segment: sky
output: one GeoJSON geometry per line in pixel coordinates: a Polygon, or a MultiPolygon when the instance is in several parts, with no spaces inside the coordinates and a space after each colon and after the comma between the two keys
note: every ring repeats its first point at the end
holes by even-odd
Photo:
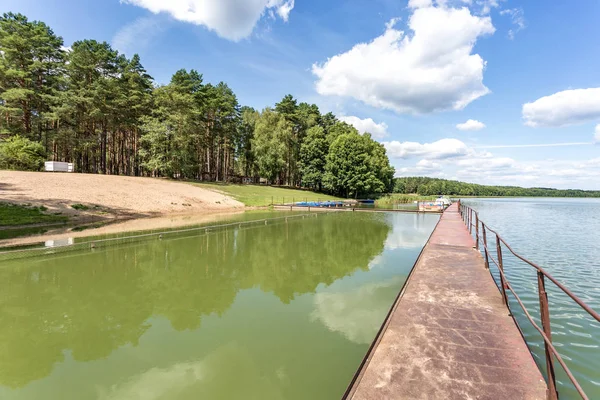
{"type": "Polygon", "coordinates": [[[597,28],[600,5],[599,0],[555,1],[527,0],[111,0],[0,0],[0,12],[21,12],[33,20],[45,21],[69,45],[80,39],[104,40],[129,57],[137,52],[158,85],[168,83],[173,73],[182,68],[199,70],[206,82],[226,82],[236,93],[241,104],[261,109],[275,104],[289,92],[300,102],[316,103],[324,113],[330,111],[362,132],[367,131],[385,146],[397,176],[430,176],[486,184],[588,189],[600,189],[600,45],[597,28]]]}

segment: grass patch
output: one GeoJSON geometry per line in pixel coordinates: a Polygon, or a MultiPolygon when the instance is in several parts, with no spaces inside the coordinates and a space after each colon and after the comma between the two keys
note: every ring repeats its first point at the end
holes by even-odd
{"type": "Polygon", "coordinates": [[[243,203],[247,206],[267,206],[271,204],[278,204],[305,201],[334,200],[340,200],[340,198],[320,193],[302,190],[279,187],[256,185],[223,184],[211,183],[191,183],[197,186],[211,190],[219,191],[243,203]]]}
{"type": "Polygon", "coordinates": [[[71,209],[72,208],[76,210],[81,211],[89,210],[91,208],[85,205],[81,204],[77,203],[79,204],[75,204],[71,205],[71,209]]]}
{"type": "Polygon", "coordinates": [[[68,217],[62,216],[44,214],[46,207],[35,207],[4,203],[0,203],[0,226],[18,226],[36,224],[66,222],[68,217]]]}
{"type": "Polygon", "coordinates": [[[406,204],[412,203],[415,201],[431,201],[435,200],[438,196],[422,196],[410,194],[391,194],[386,196],[382,197],[376,201],[377,205],[383,205],[406,204]]]}

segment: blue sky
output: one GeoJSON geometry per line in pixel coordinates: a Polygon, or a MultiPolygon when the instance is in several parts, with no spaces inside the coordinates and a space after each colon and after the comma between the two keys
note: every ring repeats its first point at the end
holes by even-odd
{"type": "Polygon", "coordinates": [[[70,45],[73,41],[88,38],[106,41],[129,56],[139,52],[145,67],[158,83],[167,83],[177,68],[198,69],[208,82],[226,81],[238,96],[240,103],[260,109],[272,105],[290,92],[299,100],[318,104],[323,112],[331,111],[361,129],[369,131],[385,144],[397,175],[426,175],[490,184],[600,189],[600,123],[600,41],[596,39],[600,3],[596,0],[559,1],[519,0],[294,0],[106,0],[99,2],[72,0],[2,0],[0,11],[19,12],[50,25],[70,45]]]}

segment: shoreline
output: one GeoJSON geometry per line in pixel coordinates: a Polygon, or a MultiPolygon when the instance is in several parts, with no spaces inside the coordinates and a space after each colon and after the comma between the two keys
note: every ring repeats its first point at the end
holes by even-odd
{"type": "MultiPolygon", "coordinates": [[[[178,228],[211,222],[234,215],[242,214],[248,211],[261,209],[262,208],[250,207],[243,208],[235,207],[222,210],[206,210],[201,213],[178,213],[174,214],[168,213],[154,217],[133,218],[118,220],[111,222],[99,227],[86,229],[79,231],[72,230],[85,225],[66,226],[62,225],[56,229],[51,229],[41,234],[17,237],[9,239],[0,240],[0,252],[12,247],[32,245],[52,240],[60,240],[110,235],[129,232],[147,231],[148,230],[178,228]]],[[[27,229],[26,225],[17,229],[27,229]]]]}

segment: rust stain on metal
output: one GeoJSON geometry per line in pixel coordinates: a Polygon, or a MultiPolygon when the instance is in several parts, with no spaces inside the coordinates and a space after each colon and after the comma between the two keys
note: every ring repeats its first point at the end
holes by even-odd
{"type": "Polygon", "coordinates": [[[523,339],[503,303],[503,299],[485,266],[484,258],[475,248],[475,243],[463,221],[455,203],[444,213],[423,252],[375,347],[349,392],[346,398],[356,400],[391,399],[546,399],[546,384],[523,339]]]}

